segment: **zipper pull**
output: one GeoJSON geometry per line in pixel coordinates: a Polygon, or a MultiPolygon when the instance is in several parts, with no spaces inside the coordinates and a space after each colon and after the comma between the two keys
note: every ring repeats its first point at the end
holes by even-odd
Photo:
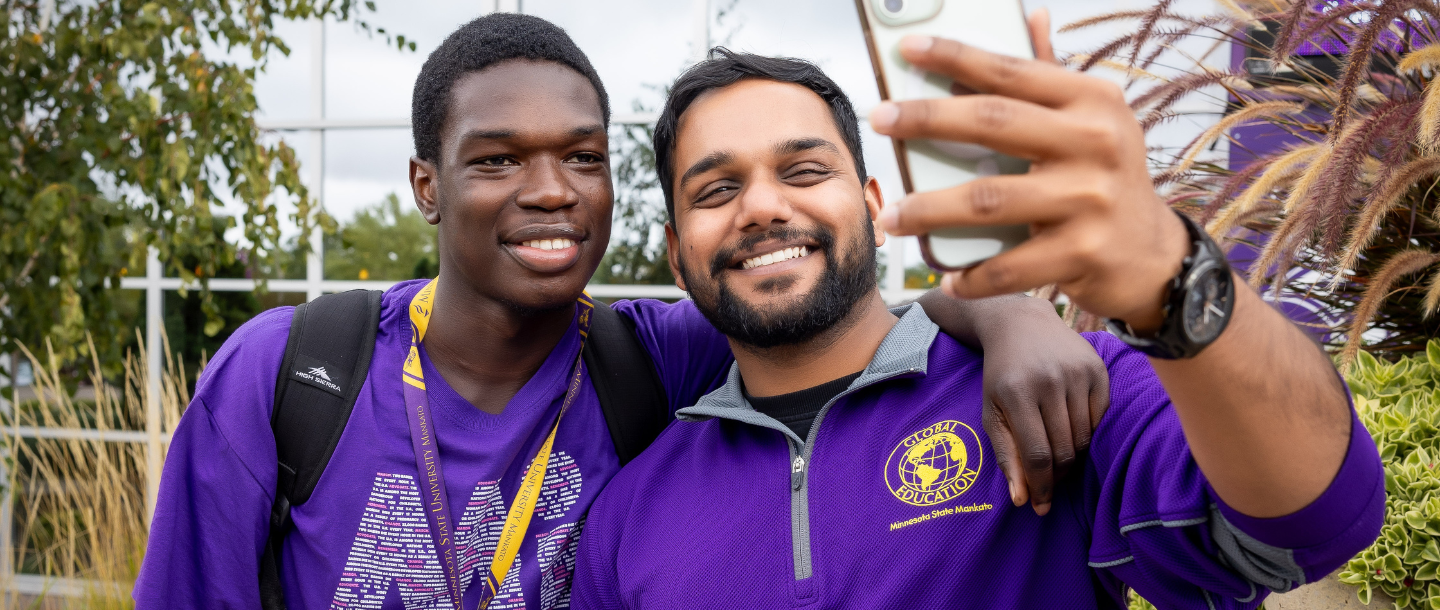
{"type": "Polygon", "coordinates": [[[803,484],[805,471],[805,459],[801,456],[796,456],[792,463],[792,489],[796,491],[800,490],[803,484]]]}

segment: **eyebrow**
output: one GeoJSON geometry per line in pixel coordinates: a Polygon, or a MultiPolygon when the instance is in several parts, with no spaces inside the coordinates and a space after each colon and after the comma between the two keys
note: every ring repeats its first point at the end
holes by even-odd
{"type": "MultiPolygon", "coordinates": [[[[466,133],[462,136],[461,141],[481,139],[496,140],[504,140],[514,138],[519,135],[516,130],[502,129],[476,129],[466,133]]],[[[571,129],[568,133],[573,137],[584,137],[604,131],[603,125],[598,124],[592,124],[571,129]]]]}
{"type": "MultiPolygon", "coordinates": [[[[839,155],[839,148],[829,141],[822,138],[798,138],[777,143],[772,150],[778,155],[788,155],[817,148],[824,148],[839,155]]],[[[730,151],[717,151],[706,156],[694,164],[684,172],[680,180],[680,188],[684,188],[685,184],[695,177],[715,168],[733,161],[735,157],[730,151]]]]}
{"type": "Polygon", "coordinates": [[[686,183],[695,177],[722,165],[732,162],[735,158],[734,154],[728,151],[716,151],[707,155],[687,169],[682,176],[680,180],[680,188],[683,189],[686,183]]]}
{"type": "Polygon", "coordinates": [[[500,140],[514,138],[517,134],[515,130],[494,129],[492,130],[472,130],[467,132],[461,137],[461,141],[484,139],[500,140]]]}
{"type": "Polygon", "coordinates": [[[840,153],[838,147],[829,141],[822,138],[800,138],[789,140],[776,144],[773,150],[775,154],[783,156],[797,153],[817,148],[821,148],[826,149],[836,154],[840,153]]]}
{"type": "Polygon", "coordinates": [[[594,124],[586,126],[578,127],[571,130],[570,134],[573,136],[578,137],[588,136],[603,131],[603,126],[599,124],[594,124]]]}

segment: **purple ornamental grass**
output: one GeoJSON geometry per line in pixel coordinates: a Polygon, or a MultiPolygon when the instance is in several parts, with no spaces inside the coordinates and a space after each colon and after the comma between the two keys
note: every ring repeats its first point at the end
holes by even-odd
{"type": "MultiPolygon", "coordinates": [[[[1230,100],[1228,115],[1169,159],[1151,155],[1156,183],[1167,203],[1201,221],[1226,248],[1243,242],[1261,248],[1249,271],[1249,282],[1269,295],[1305,299],[1340,323],[1324,332],[1324,342],[1348,367],[1360,350],[1391,360],[1422,350],[1440,331],[1440,193],[1440,44],[1440,7],[1435,0],[1366,0],[1336,3],[1317,0],[1225,2],[1225,14],[1204,16],[1177,15],[1170,0],[1161,0],[1148,9],[1108,13],[1064,26],[1065,32],[1119,22],[1138,22],[1129,32],[1069,61],[1081,70],[1110,69],[1124,73],[1130,86],[1142,79],[1161,81],[1132,98],[1132,106],[1146,131],[1175,117],[1172,109],[1183,97],[1219,86],[1230,100]],[[1233,52],[1267,62],[1273,73],[1253,74],[1205,64],[1203,55],[1169,79],[1148,72],[1161,63],[1161,54],[1189,38],[1232,45],[1233,52]],[[1259,125],[1291,141],[1287,146],[1257,151],[1234,137],[1233,128],[1259,125]],[[1218,138],[1228,138],[1232,153],[1249,153],[1255,159],[1241,168],[1199,158],[1218,138]],[[1275,34],[1273,44],[1262,44],[1252,30],[1263,25],[1275,34]],[[1296,49],[1323,55],[1297,56],[1296,49]]],[[[1068,312],[1067,319],[1087,329],[1096,324],[1081,312],[1068,312]]]]}

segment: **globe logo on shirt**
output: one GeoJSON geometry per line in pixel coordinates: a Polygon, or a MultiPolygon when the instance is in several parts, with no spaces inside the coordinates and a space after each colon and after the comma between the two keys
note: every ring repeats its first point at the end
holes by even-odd
{"type": "Polygon", "coordinates": [[[983,461],[978,436],[967,424],[947,419],[907,436],[895,447],[886,463],[885,480],[888,488],[897,499],[916,506],[929,506],[953,499],[968,490],[977,477],[983,461]]]}
{"type": "Polygon", "coordinates": [[[963,470],[966,463],[966,451],[962,440],[954,434],[947,432],[941,432],[920,441],[906,451],[899,465],[903,485],[921,492],[930,491],[936,483],[953,481],[963,470]]]}

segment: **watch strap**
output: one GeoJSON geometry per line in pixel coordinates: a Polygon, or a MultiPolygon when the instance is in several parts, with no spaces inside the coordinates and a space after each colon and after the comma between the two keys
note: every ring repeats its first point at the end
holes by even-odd
{"type": "Polygon", "coordinates": [[[1107,319],[1105,324],[1111,333],[1129,345],[1154,358],[1171,360],[1191,358],[1198,354],[1223,332],[1223,328],[1207,341],[1196,340],[1186,328],[1184,304],[1190,290],[1194,288],[1193,280],[1202,274],[1219,268],[1223,272],[1225,296],[1224,303],[1224,323],[1228,325],[1233,302],[1234,285],[1224,253],[1203,229],[1186,215],[1175,211],[1186,228],[1191,244],[1191,252],[1182,262],[1181,270],[1167,283],[1162,308],[1163,319],[1160,327],[1151,337],[1138,336],[1128,324],[1121,320],[1107,319]]]}

